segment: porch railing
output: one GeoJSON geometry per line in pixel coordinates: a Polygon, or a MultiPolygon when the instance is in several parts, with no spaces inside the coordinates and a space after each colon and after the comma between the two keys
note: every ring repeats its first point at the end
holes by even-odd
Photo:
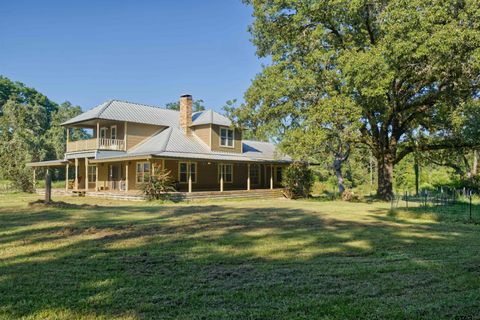
{"type": "Polygon", "coordinates": [[[99,149],[116,150],[124,150],[124,140],[116,139],[99,138],[99,149]]]}
{"type": "Polygon", "coordinates": [[[124,140],[116,139],[99,138],[97,146],[97,139],[91,139],[72,141],[67,142],[67,152],[71,152],[100,149],[107,150],[124,150],[124,140]]]}

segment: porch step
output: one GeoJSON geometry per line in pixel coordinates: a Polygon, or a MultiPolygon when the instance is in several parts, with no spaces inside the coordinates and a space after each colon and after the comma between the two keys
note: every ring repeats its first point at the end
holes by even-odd
{"type": "Polygon", "coordinates": [[[283,189],[267,189],[265,190],[253,190],[249,191],[243,190],[236,190],[220,192],[218,191],[210,191],[200,192],[184,193],[172,194],[173,199],[177,198],[186,200],[215,199],[253,199],[276,198],[283,197],[283,189]]]}

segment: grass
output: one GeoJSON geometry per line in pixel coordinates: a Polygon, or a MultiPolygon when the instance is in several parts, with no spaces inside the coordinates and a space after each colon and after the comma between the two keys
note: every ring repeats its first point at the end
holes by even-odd
{"type": "Polygon", "coordinates": [[[0,194],[0,319],[147,319],[151,318],[200,319],[370,319],[479,318],[480,311],[480,226],[411,217],[397,217],[389,215],[390,203],[355,203],[281,200],[223,201],[160,205],[149,203],[136,203],[84,198],[54,198],[71,203],[62,209],[26,205],[39,197],[23,194],[0,194]]]}
{"type": "Polygon", "coordinates": [[[425,207],[421,201],[409,201],[408,206],[404,200],[396,201],[389,213],[390,217],[421,219],[428,219],[436,221],[442,221],[480,224],[480,202],[477,196],[472,199],[471,205],[468,198],[461,198],[457,199],[452,203],[447,203],[443,205],[439,203],[433,204],[430,200],[425,207]]]}

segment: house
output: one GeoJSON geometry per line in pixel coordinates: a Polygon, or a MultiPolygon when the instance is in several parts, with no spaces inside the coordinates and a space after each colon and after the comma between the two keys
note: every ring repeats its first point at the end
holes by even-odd
{"type": "Polygon", "coordinates": [[[139,190],[139,185],[158,169],[167,169],[179,192],[265,189],[281,187],[282,171],[292,160],[287,156],[281,155],[272,143],[242,140],[242,130],[233,126],[229,119],[212,110],[192,112],[192,95],[181,95],[180,100],[180,111],[117,100],[107,101],[63,123],[67,131],[67,149],[63,159],[30,163],[30,167],[64,167],[67,173],[65,187],[67,191],[72,190],[90,192],[131,192],[139,190]],[[72,141],[70,132],[72,128],[88,129],[92,134],[92,139],[72,141]]]}

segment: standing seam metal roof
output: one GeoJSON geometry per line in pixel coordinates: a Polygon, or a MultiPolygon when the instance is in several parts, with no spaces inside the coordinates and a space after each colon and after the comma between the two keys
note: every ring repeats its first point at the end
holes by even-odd
{"type": "MultiPolygon", "coordinates": [[[[109,100],[63,123],[61,125],[73,124],[95,119],[100,119],[131,122],[165,126],[179,126],[179,111],[166,109],[160,107],[118,100],[109,100]]],[[[193,113],[192,118],[192,126],[209,123],[228,126],[231,126],[231,121],[227,118],[211,110],[207,110],[193,113]]]]}
{"type": "MultiPolygon", "coordinates": [[[[194,135],[186,135],[179,127],[179,111],[165,109],[157,107],[117,100],[109,100],[86,112],[63,123],[65,125],[77,123],[95,119],[104,119],[157,125],[167,127],[146,140],[127,152],[115,154],[99,154],[98,159],[106,159],[120,157],[131,157],[141,155],[149,155],[219,160],[246,161],[291,161],[291,158],[277,153],[275,145],[270,143],[244,140],[242,144],[242,153],[237,153],[213,151],[194,135]]],[[[192,125],[211,124],[226,126],[231,126],[231,121],[225,117],[211,110],[192,113],[192,125]]]]}

